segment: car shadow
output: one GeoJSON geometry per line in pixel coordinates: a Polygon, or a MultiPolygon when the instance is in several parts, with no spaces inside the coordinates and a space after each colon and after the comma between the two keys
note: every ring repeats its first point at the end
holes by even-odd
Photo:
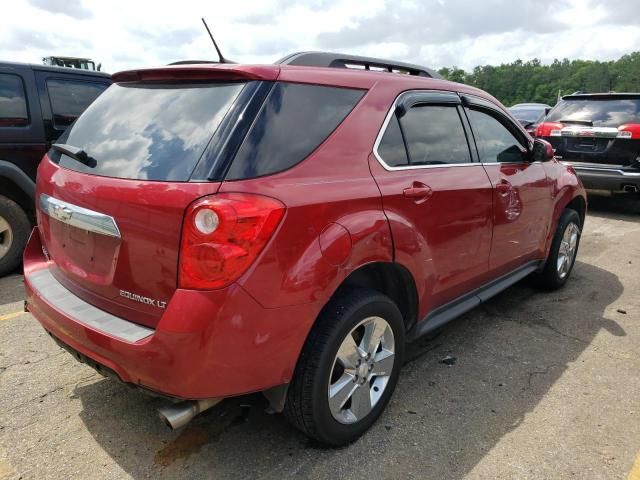
{"type": "Polygon", "coordinates": [[[506,435],[519,426],[527,414],[535,408],[571,363],[575,361],[601,331],[619,337],[626,334],[618,324],[604,316],[605,309],[621,295],[623,288],[615,274],[591,265],[577,262],[571,279],[563,289],[553,292],[540,292],[521,282],[445,327],[437,335],[412,344],[396,392],[385,413],[367,434],[350,446],[339,449],[323,448],[290,427],[282,416],[265,414],[267,403],[259,394],[227,400],[197,418],[181,431],[171,432],[156,418],[155,409],[163,403],[109,379],[76,387],[75,392],[82,402],[81,418],[94,438],[122,469],[134,478],[279,478],[296,475],[318,478],[410,478],[462,479],[506,435]],[[455,358],[452,366],[441,362],[446,356],[455,358]]]}
{"type": "Polygon", "coordinates": [[[588,191],[588,210],[589,215],[594,215],[600,217],[622,219],[626,218],[637,219],[640,214],[640,193],[623,193],[609,194],[608,192],[592,191],[588,191]]]}

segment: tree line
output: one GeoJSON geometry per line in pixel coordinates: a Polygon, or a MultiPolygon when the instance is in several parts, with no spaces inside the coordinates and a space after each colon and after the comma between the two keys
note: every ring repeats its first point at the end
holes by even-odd
{"type": "Polygon", "coordinates": [[[615,61],[557,60],[544,66],[539,59],[524,62],[520,60],[498,66],[485,65],[475,67],[471,73],[456,67],[439,69],[439,73],[446,79],[478,87],[490,93],[508,107],[517,103],[534,102],[555,105],[559,93],[565,95],[580,91],[588,93],[599,92],[640,92],[640,51],[626,55],[615,61]]]}

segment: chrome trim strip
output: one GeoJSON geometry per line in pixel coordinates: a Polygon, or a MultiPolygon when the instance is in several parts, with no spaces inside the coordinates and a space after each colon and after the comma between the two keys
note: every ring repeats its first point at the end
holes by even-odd
{"type": "Polygon", "coordinates": [[[125,342],[134,343],[148,337],[154,333],[153,329],[130,322],[99,309],[76,296],[55,279],[47,267],[27,275],[26,279],[38,296],[72,320],[95,330],[109,335],[125,342]]]}
{"type": "Polygon", "coordinates": [[[121,238],[121,234],[113,217],[81,207],[68,203],[45,194],[41,194],[39,201],[41,211],[56,220],[81,229],[104,235],[121,238]]]}
{"type": "Polygon", "coordinates": [[[573,163],[566,161],[568,162],[562,162],[566,165],[573,167],[577,172],[592,173],[599,173],[609,175],[613,175],[623,177],[632,177],[630,178],[640,177],[640,172],[635,172],[625,171],[614,166],[614,168],[607,168],[596,166],[586,166],[583,164],[577,164],[573,163]]]}
{"type": "MultiPolygon", "coordinates": [[[[388,171],[394,171],[439,168],[463,167],[498,165],[505,165],[505,163],[493,162],[483,163],[479,161],[464,163],[441,164],[435,165],[412,165],[396,167],[388,165],[378,153],[378,148],[390,121],[395,112],[398,100],[404,95],[414,93],[453,93],[457,95],[460,93],[443,90],[409,90],[401,93],[396,97],[388,112],[382,125],[376,137],[373,147],[373,154],[384,169],[388,171]]],[[[542,162],[522,162],[527,164],[540,163],[542,162]]],[[[519,164],[518,162],[509,162],[519,164]]]]}
{"type": "Polygon", "coordinates": [[[399,94],[395,99],[391,106],[379,131],[373,146],[373,154],[384,169],[388,171],[396,171],[421,169],[442,168],[457,167],[480,166],[482,163],[476,162],[453,164],[423,165],[416,165],[400,166],[396,167],[388,165],[381,157],[378,152],[378,148],[383,136],[392,117],[395,113],[398,101],[403,95],[419,93],[439,93],[450,94],[452,93],[458,95],[457,92],[453,92],[444,90],[409,90],[399,94]]]}

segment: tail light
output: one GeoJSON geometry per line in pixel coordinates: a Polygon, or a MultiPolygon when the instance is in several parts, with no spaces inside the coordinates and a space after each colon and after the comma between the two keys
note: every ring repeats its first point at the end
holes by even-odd
{"type": "Polygon", "coordinates": [[[538,137],[552,137],[561,136],[561,131],[564,126],[562,123],[552,122],[545,122],[537,126],[536,135],[538,137]]]}
{"type": "Polygon", "coordinates": [[[640,139],[640,124],[625,124],[618,127],[618,131],[617,138],[636,139],[640,139]]]}
{"type": "Polygon", "coordinates": [[[272,198],[254,194],[226,193],[202,198],[191,205],[186,212],[183,228],[180,257],[179,288],[204,290],[223,288],[239,278],[249,267],[263,249],[282,219],[285,209],[282,203],[272,198]]]}

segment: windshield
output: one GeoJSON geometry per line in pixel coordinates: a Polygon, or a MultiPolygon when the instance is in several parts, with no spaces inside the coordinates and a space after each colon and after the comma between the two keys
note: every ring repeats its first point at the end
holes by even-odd
{"type": "Polygon", "coordinates": [[[562,101],[552,110],[547,118],[549,122],[575,121],[580,122],[591,122],[592,126],[601,127],[618,127],[621,125],[629,123],[640,123],[640,98],[632,99],[617,99],[613,98],[601,99],[587,99],[567,99],[562,101]]]}
{"type": "Polygon", "coordinates": [[[522,122],[526,122],[533,123],[537,122],[544,113],[544,108],[513,108],[515,109],[510,109],[510,113],[518,120],[522,122]]]}
{"type": "Polygon", "coordinates": [[[53,161],[66,168],[91,174],[112,177],[146,180],[187,181],[209,141],[245,84],[241,83],[210,84],[172,84],[168,85],[130,84],[113,84],[96,100],[60,138],[57,143],[66,144],[82,150],[94,160],[91,166],[85,165],[52,149],[49,155],[53,161]]]}

